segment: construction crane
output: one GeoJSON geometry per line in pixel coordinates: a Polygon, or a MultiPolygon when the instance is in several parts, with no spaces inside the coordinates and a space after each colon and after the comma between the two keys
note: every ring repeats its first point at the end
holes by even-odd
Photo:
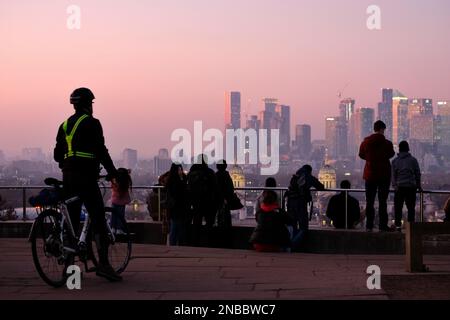
{"type": "Polygon", "coordinates": [[[338,98],[341,99],[342,99],[343,94],[345,90],[350,84],[351,83],[347,83],[342,89],[338,91],[338,98]]]}

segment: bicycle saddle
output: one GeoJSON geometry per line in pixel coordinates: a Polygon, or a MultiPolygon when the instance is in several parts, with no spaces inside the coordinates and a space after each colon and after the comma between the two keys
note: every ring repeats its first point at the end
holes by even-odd
{"type": "Polygon", "coordinates": [[[45,184],[49,186],[58,187],[62,186],[63,184],[63,182],[57,179],[53,178],[46,178],[44,181],[45,184]]]}

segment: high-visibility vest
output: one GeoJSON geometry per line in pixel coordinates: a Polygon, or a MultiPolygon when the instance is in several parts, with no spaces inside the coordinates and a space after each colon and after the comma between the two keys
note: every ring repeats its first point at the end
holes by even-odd
{"type": "Polygon", "coordinates": [[[85,114],[84,114],[77,120],[75,124],[70,133],[71,134],[67,134],[67,130],[68,120],[65,121],[63,125],[63,129],[65,134],[65,138],[67,143],[68,148],[68,152],[64,155],[64,159],[66,159],[72,157],[86,158],[91,159],[95,159],[95,155],[93,153],[89,153],[80,151],[74,151],[72,145],[72,141],[78,127],[81,122],[89,116],[85,114]]]}

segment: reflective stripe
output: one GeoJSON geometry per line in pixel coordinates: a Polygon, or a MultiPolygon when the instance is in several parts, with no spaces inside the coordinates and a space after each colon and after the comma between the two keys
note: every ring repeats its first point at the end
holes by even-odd
{"type": "Polygon", "coordinates": [[[75,124],[70,133],[71,134],[67,134],[67,132],[68,120],[65,121],[63,125],[63,129],[65,134],[65,137],[68,148],[68,152],[64,155],[64,159],[66,159],[70,157],[76,157],[94,159],[95,155],[91,153],[89,153],[78,151],[73,151],[72,142],[75,133],[79,125],[82,121],[88,117],[88,115],[84,114],[77,120],[75,124]]]}

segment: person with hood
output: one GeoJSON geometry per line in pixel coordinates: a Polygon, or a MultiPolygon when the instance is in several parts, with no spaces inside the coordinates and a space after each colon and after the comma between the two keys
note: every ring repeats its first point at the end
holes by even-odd
{"type": "Polygon", "coordinates": [[[254,249],[259,252],[280,252],[290,248],[291,244],[290,235],[287,226],[293,223],[292,218],[280,208],[277,195],[274,191],[270,190],[263,191],[263,199],[260,210],[257,212],[256,216],[257,226],[252,234],[250,241],[253,245],[254,249]]]}
{"type": "Polygon", "coordinates": [[[402,141],[399,145],[399,153],[392,163],[392,184],[395,190],[394,204],[395,210],[395,224],[397,231],[401,231],[401,227],[402,213],[405,202],[408,210],[408,222],[415,222],[416,191],[421,189],[421,172],[417,159],[411,155],[409,145],[407,141],[402,141]]]}
{"type": "Polygon", "coordinates": [[[374,226],[375,210],[374,206],[375,198],[378,192],[379,210],[379,231],[393,231],[388,226],[387,200],[389,195],[389,190],[391,182],[391,166],[390,159],[395,156],[395,153],[392,142],[386,139],[384,135],[386,128],[385,122],[377,121],[374,125],[374,131],[375,133],[365,138],[360,147],[359,153],[359,157],[366,161],[363,177],[365,181],[366,197],[366,230],[371,232],[374,226]]]}
{"type": "Polygon", "coordinates": [[[194,245],[199,246],[201,242],[201,237],[203,221],[204,219],[206,223],[206,233],[208,245],[212,245],[212,233],[217,211],[218,210],[219,194],[217,179],[214,171],[208,167],[207,160],[205,155],[200,155],[198,158],[197,163],[193,164],[187,176],[188,188],[188,193],[192,210],[193,220],[193,230],[192,228],[194,245]]]}
{"type": "Polygon", "coordinates": [[[312,167],[309,165],[305,165],[295,173],[291,179],[289,189],[284,196],[287,198],[287,210],[289,215],[294,219],[293,230],[293,247],[297,247],[303,240],[309,228],[309,222],[310,218],[308,214],[308,204],[312,203],[312,197],[310,189],[313,187],[319,191],[325,190],[324,186],[317,178],[312,175],[312,167]]]}

